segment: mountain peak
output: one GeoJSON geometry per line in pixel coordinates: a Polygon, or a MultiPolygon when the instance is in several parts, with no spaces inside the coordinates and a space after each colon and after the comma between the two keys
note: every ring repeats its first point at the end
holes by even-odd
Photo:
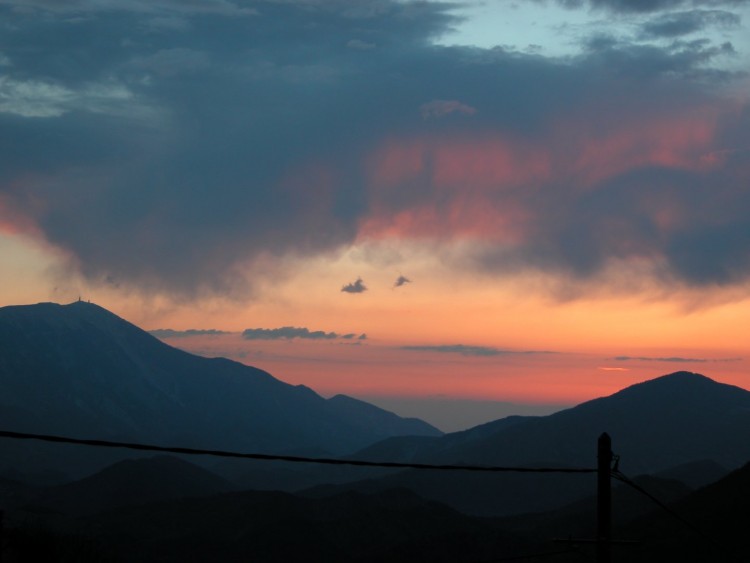
{"type": "Polygon", "coordinates": [[[67,304],[61,304],[53,302],[42,302],[30,305],[11,305],[0,308],[0,318],[16,317],[22,315],[27,318],[42,317],[50,318],[59,317],[66,317],[70,319],[74,315],[80,317],[85,316],[91,320],[96,315],[103,317],[115,318],[121,321],[126,322],[122,319],[110,311],[100,306],[89,301],[78,300],[67,304]]]}
{"type": "Polygon", "coordinates": [[[722,389],[726,390],[733,389],[741,390],[740,388],[719,382],[704,375],[698,373],[686,371],[678,371],[641,382],[628,387],[614,394],[613,396],[628,394],[636,394],[647,393],[651,395],[656,394],[679,392],[696,392],[699,390],[715,390],[722,389]]]}
{"type": "Polygon", "coordinates": [[[681,370],[657,378],[650,381],[655,381],[670,382],[674,381],[687,382],[697,382],[699,381],[716,383],[714,380],[702,374],[681,370]]]}

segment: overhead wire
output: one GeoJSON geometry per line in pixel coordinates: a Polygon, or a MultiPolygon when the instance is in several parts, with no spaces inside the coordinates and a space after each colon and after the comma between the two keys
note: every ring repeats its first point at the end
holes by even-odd
{"type": "Polygon", "coordinates": [[[0,437],[27,440],[36,440],[48,442],[112,448],[121,448],[146,451],[192,455],[205,455],[218,457],[319,464],[408,469],[454,471],[497,472],[536,473],[594,473],[598,470],[593,468],[565,467],[484,466],[478,465],[440,464],[376,461],[336,458],[310,457],[275,454],[253,453],[169,446],[161,446],[146,444],[105,440],[73,438],[66,436],[19,432],[0,430],[0,437]]]}
{"type": "Polygon", "coordinates": [[[505,557],[481,561],[480,563],[502,563],[510,561],[518,561],[550,557],[561,555],[566,555],[579,552],[577,549],[567,549],[565,550],[551,551],[505,557]]]}
{"type": "MultiPolygon", "coordinates": [[[[277,454],[252,453],[221,450],[180,447],[94,439],[84,439],[65,436],[0,430],[0,438],[42,441],[46,442],[109,448],[119,448],[144,451],[191,455],[205,455],[217,457],[300,463],[406,469],[452,471],[495,472],[589,474],[598,472],[597,468],[569,467],[485,466],[481,465],[438,464],[378,461],[351,459],[296,456],[277,454]]],[[[629,486],[648,498],[666,512],[736,561],[742,561],[730,549],[718,542],[614,467],[610,472],[613,478],[629,486]]],[[[491,560],[495,562],[511,561],[566,554],[575,550],[569,550],[517,556],[491,560]]]]}

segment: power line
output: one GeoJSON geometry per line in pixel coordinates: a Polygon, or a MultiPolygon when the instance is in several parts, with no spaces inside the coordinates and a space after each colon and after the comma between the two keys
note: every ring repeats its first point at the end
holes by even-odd
{"type": "Polygon", "coordinates": [[[563,550],[542,552],[532,554],[520,555],[499,558],[497,559],[485,560],[479,563],[502,563],[508,561],[518,561],[548,557],[552,557],[560,555],[565,555],[580,552],[576,549],[563,550]]]}
{"type": "Polygon", "coordinates": [[[270,454],[251,453],[178,447],[169,447],[135,443],[101,440],[71,438],[66,436],[26,433],[0,430],[0,437],[27,440],[38,440],[48,442],[83,445],[96,447],[119,448],[148,451],[192,455],[206,455],[218,457],[290,462],[295,463],[310,463],[334,465],[430,470],[490,472],[545,473],[595,473],[597,469],[587,468],[528,467],[487,466],[386,462],[330,458],[318,458],[270,454]]]}

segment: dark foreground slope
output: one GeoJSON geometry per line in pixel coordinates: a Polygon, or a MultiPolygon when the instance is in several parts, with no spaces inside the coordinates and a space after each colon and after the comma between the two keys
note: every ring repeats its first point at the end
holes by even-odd
{"type": "Polygon", "coordinates": [[[9,515],[7,527],[6,555],[10,561],[31,561],[40,556],[47,561],[79,560],[133,562],[225,562],[244,561],[267,562],[298,561],[321,562],[461,562],[485,561],[532,552],[536,547],[499,531],[491,523],[468,517],[436,503],[426,501],[407,491],[394,490],[372,495],[346,493],[323,499],[307,499],[280,492],[245,492],[169,501],[113,509],[90,517],[75,518],[39,513],[34,526],[27,517],[9,515]],[[96,558],[85,559],[92,552],[96,558]]]}
{"type": "MultiPolygon", "coordinates": [[[[97,305],[78,302],[64,306],[50,303],[0,308],[0,429],[194,447],[270,452],[321,451],[341,454],[393,435],[440,435],[436,429],[418,419],[404,419],[368,404],[342,397],[326,400],[307,387],[287,385],[261,370],[222,358],[202,358],[171,347],[97,305]]],[[[49,467],[49,453],[73,463],[72,449],[48,449],[0,442],[3,453],[0,472],[49,467]]]]}
{"type": "Polygon", "coordinates": [[[749,463],[720,480],[699,490],[679,501],[668,505],[672,513],[657,508],[649,515],[634,521],[620,531],[621,536],[634,539],[641,542],[627,550],[621,550],[613,560],[617,562],[633,561],[648,562],[674,561],[687,562],[720,561],[730,563],[750,561],[750,467],[749,463]]]}
{"type": "MultiPolygon", "coordinates": [[[[554,538],[595,538],[596,504],[593,497],[553,512],[498,519],[473,518],[399,488],[371,494],[347,492],[307,499],[285,493],[250,491],[211,495],[210,490],[223,487],[221,480],[178,460],[154,459],[141,461],[133,483],[124,483],[127,464],[118,464],[70,486],[55,488],[7,512],[3,559],[14,562],[57,561],[167,562],[174,561],[316,561],[335,562],[486,561],[509,560],[540,561],[593,561],[595,546],[589,542],[557,543],[554,538]],[[162,502],[146,502],[156,493],[146,481],[149,476],[160,482],[170,472],[181,485],[170,490],[162,502]],[[59,502],[71,493],[94,500],[99,512],[82,515],[79,506],[59,502]],[[174,493],[188,498],[169,498],[174,493]],[[123,497],[124,488],[131,498],[123,497]]],[[[648,477],[636,478],[637,485],[670,505],[667,513],[640,492],[624,484],[613,490],[614,537],[637,542],[613,545],[613,562],[687,561],[748,561],[750,543],[745,533],[750,523],[750,464],[711,485],[693,493],[677,481],[648,477]]]]}

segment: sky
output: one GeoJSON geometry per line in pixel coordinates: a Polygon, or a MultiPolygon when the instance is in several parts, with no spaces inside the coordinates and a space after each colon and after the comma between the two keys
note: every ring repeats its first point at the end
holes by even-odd
{"type": "Polygon", "coordinates": [[[0,305],[90,299],[186,351],[228,357],[265,369],[286,382],[308,385],[325,396],[346,393],[453,430],[504,415],[551,412],[675,370],[690,370],[749,389],[750,358],[746,336],[750,312],[750,0],[468,0],[449,2],[386,0],[3,0],[0,14],[0,305]]]}

